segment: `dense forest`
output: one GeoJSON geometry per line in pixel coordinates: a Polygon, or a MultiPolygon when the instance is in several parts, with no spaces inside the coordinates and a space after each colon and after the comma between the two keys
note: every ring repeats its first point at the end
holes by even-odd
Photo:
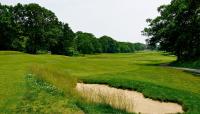
{"type": "Polygon", "coordinates": [[[146,40],[148,41],[149,47],[154,48],[156,47],[160,49],[171,53],[177,55],[179,61],[180,60],[185,60],[198,59],[200,56],[200,1],[198,0],[172,0],[170,5],[163,5],[158,8],[158,13],[159,11],[160,15],[154,19],[146,19],[149,24],[149,26],[148,27],[144,29],[143,34],[149,36],[150,38],[146,40]]]}
{"type": "Polygon", "coordinates": [[[0,4],[0,50],[12,50],[21,51],[33,54],[50,52],[54,54],[72,55],[76,55],[80,53],[82,54],[105,53],[124,53],[133,52],[139,50],[143,50],[147,47],[145,45],[140,43],[118,42],[112,38],[108,36],[103,36],[97,39],[93,34],[89,33],[81,32],[81,31],[74,33],[67,23],[60,22],[56,16],[53,12],[47,9],[36,4],[25,4],[27,5],[18,4],[15,6],[9,6],[0,4]]]}

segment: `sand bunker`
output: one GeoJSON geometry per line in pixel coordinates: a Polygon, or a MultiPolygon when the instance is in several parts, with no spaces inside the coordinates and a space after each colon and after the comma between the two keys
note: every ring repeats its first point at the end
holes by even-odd
{"type": "Polygon", "coordinates": [[[105,103],[111,105],[111,106],[119,109],[123,109],[129,112],[134,112],[144,114],[166,114],[183,113],[182,106],[179,105],[175,103],[168,103],[156,101],[148,98],[145,98],[142,93],[141,93],[134,91],[119,89],[114,88],[106,85],[92,84],[88,84],[78,83],[76,88],[81,95],[86,99],[93,102],[101,103],[105,103]]]}

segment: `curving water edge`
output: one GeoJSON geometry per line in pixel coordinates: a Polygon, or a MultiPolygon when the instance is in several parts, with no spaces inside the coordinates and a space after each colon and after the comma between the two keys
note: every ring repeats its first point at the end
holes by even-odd
{"type": "Polygon", "coordinates": [[[162,102],[146,98],[142,95],[144,94],[134,91],[119,89],[107,86],[108,85],[92,84],[77,83],[76,90],[87,100],[92,102],[109,104],[110,105],[115,108],[126,110],[128,112],[132,112],[144,114],[169,114],[182,113],[184,112],[181,105],[174,103],[166,102],[162,102]]]}

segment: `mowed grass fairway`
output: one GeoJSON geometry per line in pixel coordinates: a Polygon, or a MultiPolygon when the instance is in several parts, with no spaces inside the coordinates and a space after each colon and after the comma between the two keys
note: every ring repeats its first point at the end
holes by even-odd
{"type": "MultiPolygon", "coordinates": [[[[170,101],[177,102],[183,105],[184,109],[187,113],[196,114],[200,112],[200,76],[195,75],[179,70],[158,65],[169,63],[175,61],[177,57],[168,55],[162,52],[152,52],[148,51],[125,54],[110,54],[88,55],[81,57],[71,57],[56,55],[33,55],[17,52],[5,51],[1,51],[0,54],[0,104],[0,112],[20,112],[19,107],[24,109],[27,112],[36,111],[34,112],[41,111],[44,107],[45,103],[52,104],[54,108],[51,112],[59,110],[66,113],[102,113],[106,111],[110,113],[120,112],[121,113],[126,113],[124,112],[105,105],[93,104],[81,104],[73,100],[77,98],[61,94],[58,92],[63,90],[66,85],[63,83],[59,85],[57,81],[51,81],[51,79],[46,79],[48,83],[43,84],[43,82],[37,82],[39,86],[30,85],[36,83],[30,78],[27,79],[27,76],[30,72],[30,68],[35,65],[50,68],[52,72],[57,71],[66,77],[61,80],[67,79],[66,80],[73,78],[79,82],[92,83],[100,83],[107,84],[114,87],[128,89],[136,90],[143,93],[147,97],[164,101],[170,101]],[[30,109],[31,105],[27,108],[26,104],[27,102],[32,105],[37,106],[41,106],[39,111],[38,107],[30,109]],[[45,89],[43,92],[43,88],[55,86],[59,90],[50,89],[52,90],[45,89]],[[36,96],[25,96],[29,93],[36,96]],[[32,101],[28,100],[32,98],[34,99],[32,101]],[[22,103],[25,99],[26,103],[22,103]],[[32,90],[28,89],[32,88],[32,90]]],[[[48,105],[46,109],[41,112],[48,112],[52,106],[48,105]]],[[[57,79],[56,75],[52,75],[57,79]]]]}

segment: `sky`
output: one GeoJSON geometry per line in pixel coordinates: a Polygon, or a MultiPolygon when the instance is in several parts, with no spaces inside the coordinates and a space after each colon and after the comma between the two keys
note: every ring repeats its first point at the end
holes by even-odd
{"type": "Polygon", "coordinates": [[[142,36],[141,31],[149,25],[145,22],[147,18],[154,18],[160,14],[157,11],[157,7],[164,4],[169,4],[171,0],[0,0],[0,4],[13,5],[20,3],[24,4],[31,3],[37,3],[46,8],[54,12],[60,21],[68,23],[74,32],[80,31],[92,33],[97,37],[101,37],[101,36],[105,35],[109,36],[118,41],[137,42],[145,43],[146,36],[142,36]]]}

